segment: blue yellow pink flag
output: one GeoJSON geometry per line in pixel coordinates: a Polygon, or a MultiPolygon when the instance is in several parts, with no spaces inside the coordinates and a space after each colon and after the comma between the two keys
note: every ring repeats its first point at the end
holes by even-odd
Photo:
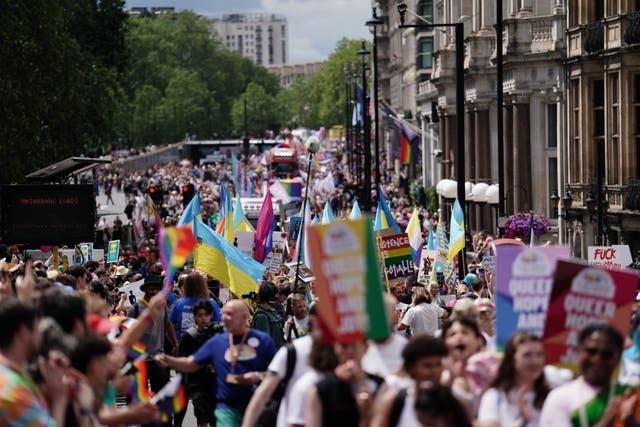
{"type": "Polygon", "coordinates": [[[374,224],[374,231],[379,231],[388,228],[394,228],[395,234],[399,234],[402,232],[401,230],[393,218],[393,215],[391,214],[389,206],[381,187],[379,187],[379,191],[380,199],[378,203],[374,224]]]}

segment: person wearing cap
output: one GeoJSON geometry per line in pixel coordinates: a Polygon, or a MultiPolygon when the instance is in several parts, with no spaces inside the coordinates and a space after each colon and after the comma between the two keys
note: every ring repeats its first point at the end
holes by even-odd
{"type": "MultiPolygon", "coordinates": [[[[166,308],[152,323],[152,326],[148,328],[142,336],[140,340],[146,347],[147,367],[150,384],[152,392],[158,392],[169,380],[169,371],[164,367],[158,365],[155,360],[156,355],[164,353],[165,341],[165,336],[168,336],[176,353],[178,348],[178,343],[174,327],[169,319],[166,308]]],[[[145,310],[149,305],[151,298],[160,292],[163,287],[163,279],[160,275],[154,274],[149,274],[140,288],[144,293],[144,297],[135,303],[128,312],[129,317],[136,318],[142,317],[142,320],[147,320],[145,310]]]]}

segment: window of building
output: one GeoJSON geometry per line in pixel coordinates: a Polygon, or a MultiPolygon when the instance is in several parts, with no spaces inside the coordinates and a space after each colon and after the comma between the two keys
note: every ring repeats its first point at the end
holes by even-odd
{"type": "Polygon", "coordinates": [[[609,75],[609,88],[611,104],[610,111],[610,136],[607,157],[608,163],[606,168],[608,175],[607,183],[610,185],[616,185],[621,184],[620,179],[620,144],[619,115],[620,111],[619,104],[619,80],[617,72],[609,75]]]}
{"type": "Polygon", "coordinates": [[[286,36],[286,29],[285,25],[282,25],[281,28],[281,34],[283,38],[286,36]]]}
{"type": "Polygon", "coordinates": [[[433,0],[420,0],[417,7],[418,13],[421,17],[429,21],[429,22],[433,22],[433,0]]]}
{"type": "Polygon", "coordinates": [[[618,15],[620,10],[620,0],[607,0],[607,16],[612,17],[618,15]]]}
{"type": "Polygon", "coordinates": [[[418,59],[417,63],[421,69],[427,69],[432,68],[433,37],[424,37],[419,39],[418,50],[418,59]]]}
{"type": "Polygon", "coordinates": [[[569,155],[570,159],[569,182],[580,182],[581,174],[581,152],[580,135],[581,137],[580,126],[580,78],[571,79],[570,85],[571,119],[570,130],[571,128],[571,142],[569,155]]]}
{"type": "Polygon", "coordinates": [[[593,80],[593,94],[592,92],[594,121],[593,134],[595,138],[602,138],[605,134],[605,116],[604,112],[605,102],[604,79],[593,80]]]}
{"type": "Polygon", "coordinates": [[[604,18],[604,0],[593,0],[594,2],[594,19],[592,20],[596,21],[600,20],[604,18]]]}
{"type": "MultiPolygon", "coordinates": [[[[548,185],[547,190],[548,188],[548,194],[551,194],[555,190],[557,194],[561,194],[558,188],[558,170],[557,166],[558,164],[557,157],[548,157],[548,161],[547,168],[548,174],[547,181],[548,185]]],[[[548,214],[550,218],[553,213],[551,207],[549,204],[549,210],[548,214]]]]}
{"type": "Polygon", "coordinates": [[[557,104],[551,103],[547,105],[547,148],[557,148],[557,134],[558,130],[557,115],[557,104]]]}
{"type": "Polygon", "coordinates": [[[282,63],[285,64],[286,64],[286,51],[285,40],[282,40],[282,63]]]}
{"type": "Polygon", "coordinates": [[[238,51],[242,56],[243,52],[243,37],[242,35],[238,35],[238,51]]]}

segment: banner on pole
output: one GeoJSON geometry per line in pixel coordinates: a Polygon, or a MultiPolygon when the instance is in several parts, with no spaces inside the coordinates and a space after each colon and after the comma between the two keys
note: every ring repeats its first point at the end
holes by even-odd
{"type": "Polygon", "coordinates": [[[108,242],[108,249],[106,262],[109,263],[113,263],[118,262],[120,245],[120,240],[114,240],[108,242]]]}

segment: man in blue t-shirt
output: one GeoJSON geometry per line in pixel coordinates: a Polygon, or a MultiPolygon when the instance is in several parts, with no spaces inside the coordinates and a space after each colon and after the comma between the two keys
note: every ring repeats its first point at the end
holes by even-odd
{"type": "Polygon", "coordinates": [[[201,366],[211,363],[215,371],[217,384],[216,398],[217,402],[215,414],[218,427],[239,427],[242,422],[242,418],[253,392],[253,386],[261,380],[270,362],[276,351],[275,345],[268,334],[248,327],[249,310],[246,304],[239,300],[231,300],[222,309],[222,321],[225,327],[225,332],[215,335],[210,339],[192,356],[177,358],[163,354],[156,357],[157,363],[182,372],[196,372],[201,366]]]}

